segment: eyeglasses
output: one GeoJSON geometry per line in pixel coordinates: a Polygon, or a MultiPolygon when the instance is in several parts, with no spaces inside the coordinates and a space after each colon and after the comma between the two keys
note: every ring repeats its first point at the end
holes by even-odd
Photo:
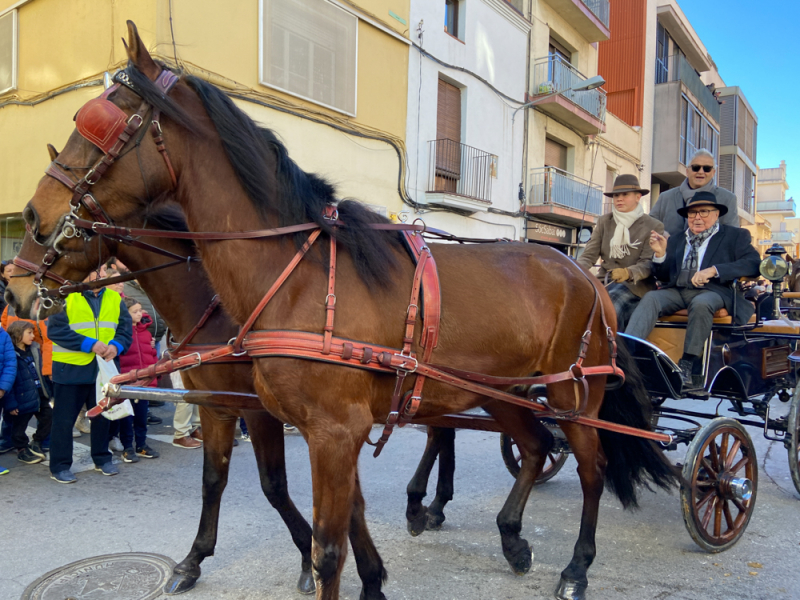
{"type": "Polygon", "coordinates": [[[698,210],[691,210],[687,211],[687,215],[689,219],[694,218],[699,215],[702,219],[708,217],[711,213],[716,211],[718,209],[702,209],[698,210]]]}
{"type": "Polygon", "coordinates": [[[700,165],[694,164],[690,167],[693,172],[698,172],[702,169],[705,173],[710,173],[714,168],[714,166],[706,165],[700,165]]]}

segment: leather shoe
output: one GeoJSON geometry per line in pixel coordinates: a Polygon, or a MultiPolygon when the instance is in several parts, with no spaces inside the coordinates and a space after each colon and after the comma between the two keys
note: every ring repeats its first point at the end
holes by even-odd
{"type": "Polygon", "coordinates": [[[198,448],[202,446],[202,443],[194,439],[190,436],[187,436],[179,438],[173,438],[172,445],[176,447],[190,449],[198,448]]]}
{"type": "Polygon", "coordinates": [[[681,376],[683,387],[683,389],[687,390],[696,388],[693,380],[692,369],[693,366],[690,360],[681,359],[678,364],[681,371],[681,376]]]}
{"type": "Polygon", "coordinates": [[[147,424],[151,425],[155,425],[160,424],[164,421],[161,418],[154,415],[150,413],[148,413],[147,418],[147,424]]]}
{"type": "Polygon", "coordinates": [[[190,437],[201,442],[203,441],[202,427],[199,427],[193,431],[190,435],[190,437]]]}

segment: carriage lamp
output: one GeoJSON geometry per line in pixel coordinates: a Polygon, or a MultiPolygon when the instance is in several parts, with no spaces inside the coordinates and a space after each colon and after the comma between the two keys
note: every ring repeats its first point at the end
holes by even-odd
{"type": "Polygon", "coordinates": [[[774,282],[776,281],[780,281],[786,276],[789,271],[789,264],[778,254],[770,254],[774,247],[767,251],[768,256],[762,261],[759,267],[760,274],[766,279],[774,282]]]}

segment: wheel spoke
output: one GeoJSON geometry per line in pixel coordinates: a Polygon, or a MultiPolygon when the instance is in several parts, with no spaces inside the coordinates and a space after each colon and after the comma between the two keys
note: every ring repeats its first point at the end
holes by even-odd
{"type": "Polygon", "coordinates": [[[726,523],[729,531],[733,531],[735,528],[734,520],[730,510],[730,506],[728,502],[723,502],[723,510],[725,518],[726,523]]]}
{"type": "Polygon", "coordinates": [[[718,461],[719,471],[722,472],[726,467],[727,453],[730,437],[729,433],[726,432],[722,434],[722,438],[721,443],[718,450],[718,461]]]}
{"type": "Polygon", "coordinates": [[[724,502],[720,500],[715,504],[714,511],[714,536],[718,539],[721,535],[722,508],[724,502]]]}
{"type": "Polygon", "coordinates": [[[716,496],[716,489],[710,490],[696,502],[696,507],[698,514],[703,506],[709,502],[712,498],[716,496]]]}
{"type": "Polygon", "coordinates": [[[730,469],[732,463],[734,459],[739,451],[741,447],[741,440],[735,439],[733,445],[728,453],[727,453],[725,461],[725,470],[730,469]]]}
{"type": "Polygon", "coordinates": [[[716,480],[718,472],[712,464],[710,464],[707,458],[703,458],[701,462],[704,469],[709,480],[716,480]]]}
{"type": "Polygon", "coordinates": [[[750,461],[750,457],[748,455],[744,455],[737,463],[730,468],[730,473],[735,475],[741,471],[744,467],[748,465],[750,461]]]}
{"type": "Polygon", "coordinates": [[[715,509],[718,499],[716,495],[713,495],[710,503],[706,510],[702,520],[702,525],[703,529],[707,531],[710,520],[712,515],[715,511],[715,509]]]}
{"type": "Polygon", "coordinates": [[[738,498],[733,498],[732,501],[737,508],[740,512],[740,515],[746,513],[747,509],[740,499],[736,499],[738,498]]]}
{"type": "Polygon", "coordinates": [[[720,469],[719,468],[719,463],[716,442],[713,440],[711,440],[708,447],[710,462],[711,460],[712,468],[714,473],[718,473],[720,469]]]}

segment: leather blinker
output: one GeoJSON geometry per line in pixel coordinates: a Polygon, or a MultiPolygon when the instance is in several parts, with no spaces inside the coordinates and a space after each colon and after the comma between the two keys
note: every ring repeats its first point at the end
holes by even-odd
{"type": "Polygon", "coordinates": [[[85,138],[105,153],[108,153],[123,133],[127,125],[128,115],[113,103],[102,96],[89,101],[81,108],[76,117],[76,126],[79,133],[85,138]]]}

